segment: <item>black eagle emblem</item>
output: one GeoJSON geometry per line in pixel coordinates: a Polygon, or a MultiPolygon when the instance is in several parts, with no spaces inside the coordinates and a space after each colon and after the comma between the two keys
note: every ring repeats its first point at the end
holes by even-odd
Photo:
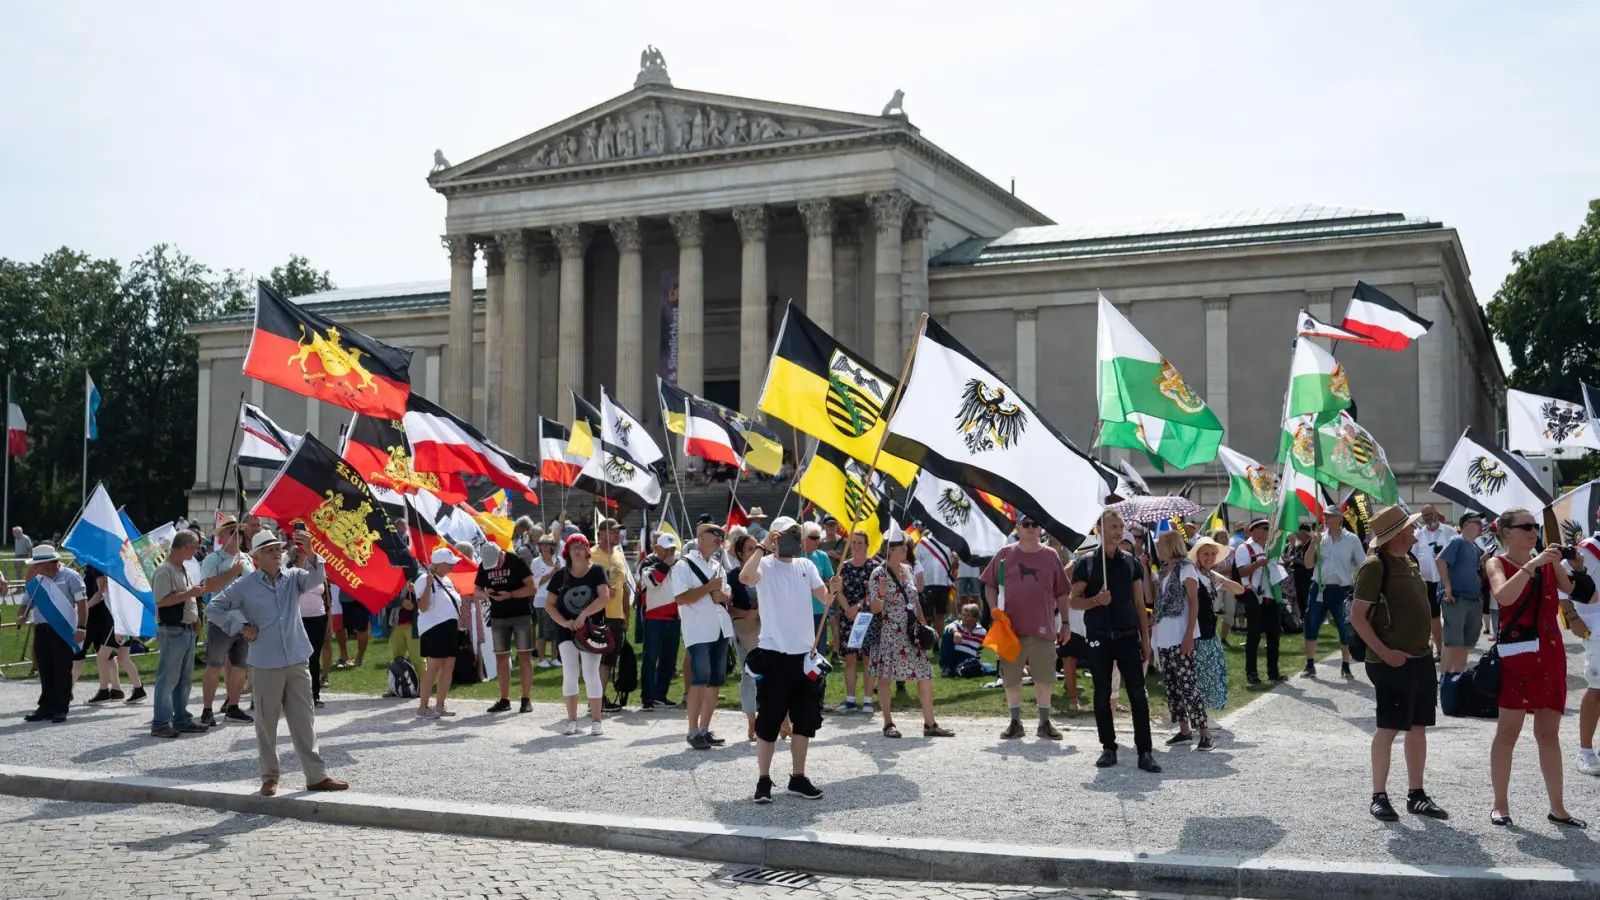
{"type": "Polygon", "coordinates": [[[972,505],[970,500],[963,491],[953,488],[946,488],[941,491],[937,501],[937,509],[946,524],[955,529],[965,525],[969,519],[972,505]]]}
{"type": "Polygon", "coordinates": [[[616,433],[621,444],[626,445],[629,443],[631,430],[633,426],[632,422],[620,415],[615,415],[613,421],[613,426],[616,433]]]}
{"type": "Polygon", "coordinates": [[[1568,519],[1560,522],[1560,530],[1563,543],[1569,546],[1573,546],[1586,537],[1582,524],[1576,520],[1568,519]]]}
{"type": "Polygon", "coordinates": [[[1549,401],[1542,406],[1541,413],[1545,426],[1544,436],[1557,443],[1563,443],[1575,435],[1587,422],[1587,414],[1582,410],[1553,401],[1549,401]]]}
{"type": "Polygon", "coordinates": [[[847,437],[860,437],[872,429],[878,422],[887,393],[884,383],[842,353],[836,352],[832,358],[827,375],[828,390],[825,401],[825,407],[831,422],[847,437]]]}
{"type": "Polygon", "coordinates": [[[1499,492],[1505,485],[1509,477],[1500,461],[1486,456],[1477,456],[1469,464],[1467,470],[1468,487],[1475,496],[1491,496],[1499,492]]]}
{"type": "Polygon", "coordinates": [[[637,473],[637,467],[625,458],[617,455],[608,455],[604,463],[604,468],[609,479],[614,483],[631,481],[637,473]]]}
{"type": "Polygon", "coordinates": [[[1013,447],[1028,425],[1028,416],[1019,404],[1008,401],[1005,387],[991,388],[980,379],[972,378],[967,381],[962,394],[962,402],[956,416],[958,428],[969,451],[974,454],[998,448],[1004,450],[1013,447]]]}

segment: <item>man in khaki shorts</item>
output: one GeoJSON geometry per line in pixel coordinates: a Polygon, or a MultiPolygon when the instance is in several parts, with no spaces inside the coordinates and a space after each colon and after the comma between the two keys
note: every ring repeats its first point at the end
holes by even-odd
{"type": "Polygon", "coordinates": [[[1011,720],[1001,736],[1004,740],[1020,738],[1025,733],[1021,720],[1021,681],[1025,665],[1032,678],[1038,718],[1037,736],[1057,741],[1063,737],[1050,721],[1058,638],[1069,639],[1068,602],[1071,586],[1057,552],[1042,543],[1042,528],[1037,520],[1025,514],[1018,525],[1018,543],[1004,547],[990,562],[980,577],[989,607],[1003,610],[1009,617],[1022,649],[1014,662],[1001,661],[1000,667],[1011,720]],[[999,603],[1003,572],[1004,603],[999,603]]]}

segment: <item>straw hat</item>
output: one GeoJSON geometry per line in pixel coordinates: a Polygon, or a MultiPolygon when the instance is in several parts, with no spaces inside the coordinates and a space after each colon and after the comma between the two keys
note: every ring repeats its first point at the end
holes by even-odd
{"type": "Polygon", "coordinates": [[[1218,549],[1224,558],[1229,548],[1222,544],[1207,536],[1200,536],[1194,543],[1189,551],[1189,555],[1190,559],[1198,564],[1198,559],[1201,551],[1209,547],[1214,547],[1218,549]]]}
{"type": "Polygon", "coordinates": [[[1412,525],[1421,519],[1421,514],[1408,514],[1403,507],[1396,505],[1382,508],[1372,519],[1371,528],[1373,533],[1369,543],[1369,549],[1378,550],[1408,525],[1412,525]]]}

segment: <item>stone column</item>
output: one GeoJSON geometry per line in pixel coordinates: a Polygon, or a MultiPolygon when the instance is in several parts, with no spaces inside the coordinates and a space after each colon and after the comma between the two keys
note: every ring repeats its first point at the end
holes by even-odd
{"type": "Polygon", "coordinates": [[[902,282],[901,315],[903,339],[902,348],[908,348],[922,313],[927,311],[928,276],[926,242],[932,223],[932,215],[929,206],[913,205],[907,213],[902,230],[902,282]]]}
{"type": "Polygon", "coordinates": [[[835,334],[835,298],[833,244],[835,213],[832,201],[826,198],[799,200],[798,208],[807,233],[807,282],[805,311],[809,318],[827,333],[835,334]]]}
{"type": "Polygon", "coordinates": [[[902,229],[905,215],[910,205],[910,197],[901,191],[887,191],[868,194],[866,200],[875,227],[874,308],[873,362],[886,371],[897,372],[902,368],[903,352],[901,341],[901,307],[902,229]]]}
{"type": "Polygon", "coordinates": [[[505,260],[502,244],[498,235],[492,239],[484,241],[481,247],[486,267],[485,326],[485,372],[483,396],[472,417],[490,438],[499,441],[501,426],[501,393],[504,346],[505,260]]]}
{"type": "Polygon", "coordinates": [[[643,297],[640,220],[636,217],[625,217],[610,221],[609,226],[619,252],[616,316],[616,400],[636,415],[640,415],[643,378],[643,297]]]}
{"type": "Polygon", "coordinates": [[[740,378],[740,411],[746,414],[755,413],[760,394],[768,354],[767,265],[767,238],[769,222],[766,207],[759,205],[737,207],[732,210],[742,241],[739,366],[740,378]]]}
{"type": "Polygon", "coordinates": [[[1424,463],[1443,463],[1455,436],[1446,433],[1444,409],[1446,402],[1445,356],[1446,344],[1444,337],[1447,316],[1442,283],[1420,283],[1415,285],[1418,315],[1435,323],[1434,329],[1416,341],[1418,353],[1418,410],[1420,461],[1424,463]]]}
{"type": "Polygon", "coordinates": [[[1230,299],[1226,297],[1213,297],[1204,299],[1205,320],[1206,375],[1204,399],[1226,429],[1229,421],[1229,311],[1230,299]]]}
{"type": "Polygon", "coordinates": [[[504,258],[505,269],[501,300],[502,312],[498,332],[486,334],[486,345],[500,347],[496,383],[489,385],[486,393],[495,398],[493,407],[497,415],[491,418],[489,436],[513,454],[522,455],[526,450],[526,432],[528,383],[527,312],[531,237],[520,229],[499,233],[496,240],[504,258]]]}
{"type": "Polygon", "coordinates": [[[1036,405],[1039,401],[1037,394],[1037,324],[1038,310],[1033,308],[1015,310],[1017,378],[1016,387],[1024,399],[1036,405]]]}
{"type": "Polygon", "coordinates": [[[196,470],[195,486],[202,488],[209,488],[209,448],[211,424],[211,403],[213,362],[207,358],[199,362],[197,398],[196,453],[196,470]]]}
{"type": "Polygon", "coordinates": [[[1338,323],[1331,321],[1332,315],[1332,291],[1309,291],[1308,295],[1307,312],[1320,321],[1325,323],[1337,325],[1338,323]]]}
{"type": "Polygon", "coordinates": [[[436,403],[440,403],[440,371],[441,353],[439,349],[431,349],[426,352],[424,363],[423,396],[427,399],[436,403]]]}
{"type": "Polygon", "coordinates": [[[568,405],[571,390],[581,394],[584,389],[585,358],[584,295],[584,259],[590,236],[587,225],[568,224],[555,227],[552,231],[560,257],[559,332],[556,399],[558,408],[568,405]]]}
{"type": "Polygon", "coordinates": [[[672,213],[669,218],[679,249],[678,282],[679,322],[677,356],[678,364],[678,386],[692,394],[701,395],[704,391],[704,278],[703,248],[707,224],[704,214],[698,211],[672,213]]]}
{"type": "Polygon", "coordinates": [[[532,295],[537,317],[529,338],[538,345],[534,353],[537,363],[538,408],[541,415],[565,421],[570,415],[570,399],[558,396],[558,369],[560,281],[559,252],[553,244],[542,242],[535,247],[535,271],[530,273],[530,279],[537,279],[537,288],[532,295]]]}
{"type": "Polygon", "coordinates": [[[836,214],[833,236],[833,260],[834,282],[833,290],[835,334],[848,346],[860,346],[858,280],[859,282],[861,242],[856,213],[841,208],[836,214]]]}
{"type": "Polygon", "coordinates": [[[449,307],[449,343],[443,405],[458,416],[471,416],[471,403],[473,316],[472,302],[473,288],[473,271],[476,248],[475,240],[469,235],[446,235],[443,240],[449,252],[451,261],[451,277],[449,307]]]}

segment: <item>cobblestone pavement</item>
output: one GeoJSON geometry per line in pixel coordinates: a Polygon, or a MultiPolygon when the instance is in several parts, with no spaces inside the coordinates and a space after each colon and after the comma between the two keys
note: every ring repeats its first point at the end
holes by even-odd
{"type": "Polygon", "coordinates": [[[801,889],[732,883],[727,878],[745,867],[562,846],[325,825],[164,805],[128,807],[0,797],[0,898],[19,900],[38,898],[250,898],[254,900],[298,900],[315,897],[406,898],[560,898],[564,900],[758,900],[817,897],[881,900],[957,898],[963,900],[1119,898],[1181,898],[1171,895],[825,877],[801,889]]]}

